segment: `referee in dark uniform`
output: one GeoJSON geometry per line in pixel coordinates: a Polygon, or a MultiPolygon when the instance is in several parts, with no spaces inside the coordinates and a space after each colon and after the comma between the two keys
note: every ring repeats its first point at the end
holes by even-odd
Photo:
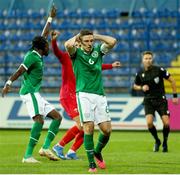
{"type": "Polygon", "coordinates": [[[153,123],[155,112],[156,110],[159,114],[163,123],[163,138],[162,151],[164,152],[168,152],[168,147],[167,143],[168,137],[170,131],[169,122],[169,114],[167,102],[165,94],[164,84],[163,79],[164,79],[168,80],[171,84],[173,93],[173,103],[177,105],[178,101],[176,90],[176,86],[175,81],[169,73],[163,68],[153,65],[153,53],[149,51],[146,51],[142,53],[142,59],[143,67],[136,75],[134,84],[133,88],[136,90],[142,90],[144,93],[144,106],[147,124],[149,130],[155,140],[155,144],[153,148],[154,153],[155,152],[159,151],[159,146],[160,148],[161,142],[159,138],[158,139],[157,131],[153,123]]]}

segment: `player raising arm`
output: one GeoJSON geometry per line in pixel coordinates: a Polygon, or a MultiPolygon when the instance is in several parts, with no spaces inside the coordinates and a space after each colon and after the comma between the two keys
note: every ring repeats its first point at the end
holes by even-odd
{"type": "Polygon", "coordinates": [[[51,160],[58,160],[59,158],[54,155],[49,149],[50,145],[57,133],[61,122],[62,118],[52,105],[45,100],[39,93],[42,81],[44,64],[43,61],[43,56],[47,56],[49,52],[49,46],[48,42],[45,38],[48,34],[50,19],[55,16],[54,12],[54,6],[51,11],[50,15],[43,31],[42,36],[36,36],[32,41],[32,48],[28,51],[24,57],[24,60],[17,70],[8,80],[5,84],[2,93],[3,98],[7,94],[11,87],[13,82],[21,76],[23,76],[22,84],[19,92],[21,98],[26,105],[29,115],[33,119],[34,123],[32,127],[29,141],[24,157],[22,161],[24,163],[38,163],[38,161],[32,157],[34,148],[38,141],[40,136],[44,121],[44,117],[46,116],[52,119],[52,121],[49,127],[48,132],[43,145],[39,152],[40,156],[45,156],[51,160]]]}

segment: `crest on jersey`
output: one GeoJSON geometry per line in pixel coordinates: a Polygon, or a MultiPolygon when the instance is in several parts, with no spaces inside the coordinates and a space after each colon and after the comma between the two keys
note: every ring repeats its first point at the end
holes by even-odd
{"type": "Polygon", "coordinates": [[[93,51],[91,55],[93,58],[97,58],[98,56],[98,52],[97,51],[93,51]]]}
{"type": "Polygon", "coordinates": [[[145,74],[143,72],[142,75],[143,79],[145,76],[145,74]]]}
{"type": "Polygon", "coordinates": [[[157,78],[154,78],[154,81],[157,85],[159,82],[159,77],[155,77],[157,78]]]}

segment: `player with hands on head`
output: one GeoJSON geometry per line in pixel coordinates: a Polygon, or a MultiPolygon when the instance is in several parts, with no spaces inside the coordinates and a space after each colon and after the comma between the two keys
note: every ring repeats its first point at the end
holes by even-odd
{"type": "MultiPolygon", "coordinates": [[[[75,125],[68,130],[63,137],[53,148],[54,152],[55,151],[56,155],[62,159],[73,159],[77,160],[79,158],[76,154],[76,152],[82,144],[83,143],[83,139],[84,133],[80,124],[79,113],[77,109],[76,95],[75,84],[75,76],[73,71],[72,62],[68,52],[64,52],[62,51],[58,48],[56,39],[60,33],[57,31],[52,31],[51,34],[51,40],[53,51],[56,56],[60,62],[62,67],[61,69],[62,71],[61,76],[62,74],[62,84],[60,90],[60,95],[59,100],[60,98],[60,103],[63,107],[67,113],[70,118],[76,122],[76,125],[75,125]],[[64,157],[63,150],[66,144],[70,142],[70,141],[75,138],[75,141],[71,147],[66,155],[64,157]]],[[[117,61],[112,64],[104,64],[102,65],[102,69],[104,70],[121,67],[121,63],[117,61]]],[[[76,40],[75,45],[76,47],[80,47],[81,45],[79,41],[80,40],[76,40]]]]}

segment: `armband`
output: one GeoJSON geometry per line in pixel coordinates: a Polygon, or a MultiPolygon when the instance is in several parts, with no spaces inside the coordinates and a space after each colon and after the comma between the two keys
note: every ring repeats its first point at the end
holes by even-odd
{"type": "Polygon", "coordinates": [[[51,23],[52,21],[52,17],[48,17],[47,22],[51,23]]]}
{"type": "Polygon", "coordinates": [[[177,98],[178,97],[177,93],[173,93],[173,98],[177,98]]]}

